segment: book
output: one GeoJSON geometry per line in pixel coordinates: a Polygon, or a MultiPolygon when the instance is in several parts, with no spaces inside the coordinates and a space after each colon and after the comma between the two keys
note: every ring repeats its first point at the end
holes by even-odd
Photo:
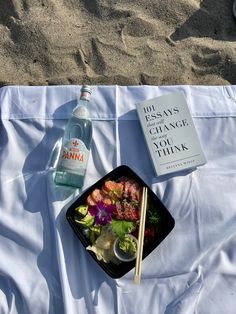
{"type": "Polygon", "coordinates": [[[136,108],[142,129],[150,155],[155,171],[157,176],[163,175],[200,166],[206,164],[206,158],[202,149],[196,129],[186,100],[184,94],[180,92],[175,92],[137,103],[136,108]]]}

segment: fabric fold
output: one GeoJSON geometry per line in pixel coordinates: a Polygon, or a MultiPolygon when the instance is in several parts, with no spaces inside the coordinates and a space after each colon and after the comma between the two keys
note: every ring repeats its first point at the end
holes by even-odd
{"type": "Polygon", "coordinates": [[[64,127],[77,101],[80,86],[9,86],[0,89],[0,246],[0,313],[70,313],[123,314],[142,313],[189,314],[193,313],[210,314],[221,314],[224,310],[223,300],[228,303],[225,307],[227,314],[234,314],[236,305],[235,296],[236,256],[234,252],[236,237],[235,229],[236,151],[236,86],[93,86],[91,109],[94,133],[84,186],[81,190],[57,186],[52,182],[64,127]],[[118,280],[109,278],[85,250],[66,220],[66,211],[70,204],[90,186],[110,171],[122,164],[130,166],[151,188],[159,197],[175,219],[175,227],[165,240],[143,261],[141,285],[137,286],[133,284],[134,269],[118,280]],[[137,102],[173,92],[182,91],[187,100],[208,163],[197,169],[173,174],[165,177],[155,177],[154,172],[135,108],[137,102]]]}

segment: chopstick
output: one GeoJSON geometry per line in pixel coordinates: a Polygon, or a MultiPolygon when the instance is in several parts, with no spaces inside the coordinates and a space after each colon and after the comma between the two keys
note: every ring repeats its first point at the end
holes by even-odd
{"type": "Polygon", "coordinates": [[[145,224],[146,217],[147,199],[147,187],[143,187],[142,195],[141,208],[140,221],[138,239],[137,252],[135,270],[134,279],[134,283],[136,284],[140,284],[141,280],[141,271],[142,265],[143,247],[144,240],[145,224]]]}

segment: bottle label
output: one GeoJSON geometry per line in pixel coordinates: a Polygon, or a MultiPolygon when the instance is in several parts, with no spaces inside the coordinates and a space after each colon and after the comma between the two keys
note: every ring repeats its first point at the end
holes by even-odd
{"type": "Polygon", "coordinates": [[[76,138],[71,139],[65,143],[62,149],[61,160],[61,166],[64,168],[72,170],[77,170],[78,174],[82,175],[84,174],[84,170],[86,167],[89,154],[89,151],[85,145],[82,141],[76,138]]]}

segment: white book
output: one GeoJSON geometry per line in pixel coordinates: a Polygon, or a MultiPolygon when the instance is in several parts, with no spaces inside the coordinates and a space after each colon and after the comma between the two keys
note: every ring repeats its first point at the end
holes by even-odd
{"type": "Polygon", "coordinates": [[[138,103],[136,105],[138,115],[146,142],[148,147],[155,171],[157,176],[197,167],[206,164],[206,159],[200,143],[199,138],[187,103],[184,94],[180,92],[176,92],[138,103]]]}

